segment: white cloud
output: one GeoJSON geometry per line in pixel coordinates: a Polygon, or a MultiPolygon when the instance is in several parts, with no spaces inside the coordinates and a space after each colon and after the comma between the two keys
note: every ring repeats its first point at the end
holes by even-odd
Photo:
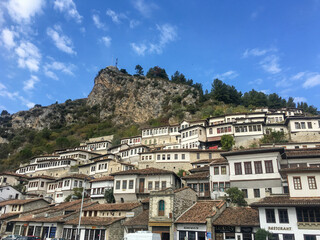
{"type": "Polygon", "coordinates": [[[32,102],[26,99],[22,96],[17,91],[15,92],[11,92],[7,90],[6,86],[0,83],[0,96],[3,97],[8,98],[15,101],[19,100],[21,101],[23,105],[27,106],[29,108],[33,107],[35,104],[32,102]]]}
{"type": "Polygon", "coordinates": [[[282,88],[287,88],[291,86],[292,86],[292,82],[287,79],[288,78],[283,77],[281,80],[277,80],[276,85],[274,86],[282,88]]]}
{"type": "Polygon", "coordinates": [[[35,45],[30,42],[26,41],[21,41],[20,45],[15,49],[15,52],[18,57],[18,63],[19,67],[30,69],[28,70],[33,71],[38,72],[39,68],[41,57],[41,55],[39,50],[35,45]]]}
{"type": "Polygon", "coordinates": [[[306,72],[300,72],[295,75],[291,77],[293,78],[291,79],[295,80],[299,80],[303,78],[306,74],[306,72]]]}
{"type": "Polygon", "coordinates": [[[103,36],[105,37],[102,37],[102,41],[105,45],[106,47],[110,47],[111,43],[111,39],[112,41],[111,37],[107,36],[103,36]]]}
{"type": "Polygon", "coordinates": [[[2,9],[0,7],[0,28],[4,23],[5,22],[2,9]]]}
{"type": "Polygon", "coordinates": [[[2,41],[4,44],[4,45],[7,49],[11,49],[16,46],[16,44],[14,40],[14,38],[16,34],[15,32],[10,30],[7,28],[6,28],[2,30],[1,37],[2,41]]]}
{"type": "Polygon", "coordinates": [[[307,99],[304,97],[294,97],[294,102],[297,103],[303,102],[307,102],[307,99]]]}
{"type": "Polygon", "coordinates": [[[71,76],[74,76],[74,72],[73,72],[76,67],[75,65],[71,64],[67,64],[60,62],[52,60],[52,62],[50,63],[46,63],[44,67],[44,71],[45,75],[55,80],[57,80],[59,79],[57,75],[53,72],[55,71],[58,71],[71,76]]]}
{"type": "Polygon", "coordinates": [[[269,55],[271,56],[267,56],[259,63],[263,69],[267,72],[272,74],[276,74],[282,71],[279,64],[279,57],[275,55],[269,55]]]}
{"type": "Polygon", "coordinates": [[[131,43],[131,46],[134,51],[139,55],[144,55],[146,52],[153,53],[161,54],[168,43],[169,43],[176,40],[177,36],[176,27],[173,26],[169,24],[164,24],[162,25],[158,25],[156,26],[158,31],[159,31],[158,42],[150,43],[147,45],[143,43],[141,44],[131,43]]]}
{"type": "Polygon", "coordinates": [[[47,27],[47,35],[51,37],[51,38],[54,42],[56,47],[62,51],[69,54],[76,54],[76,53],[73,49],[73,44],[71,39],[65,35],[63,35],[62,31],[60,26],[55,26],[54,29],[49,27],[48,29],[47,27]]]}
{"type": "Polygon", "coordinates": [[[82,17],[78,12],[76,8],[76,7],[75,3],[71,0],[55,0],[54,3],[54,8],[55,10],[59,10],[60,12],[64,12],[66,13],[68,17],[73,18],[77,23],[81,23],[82,19],[82,17]]]}
{"type": "Polygon", "coordinates": [[[1,83],[0,84],[0,90],[6,89],[6,86],[1,83]]]}
{"type": "Polygon", "coordinates": [[[148,2],[147,4],[144,0],[134,0],[133,3],[134,7],[145,17],[150,17],[153,10],[157,9],[159,7],[156,4],[148,2]]]}
{"type": "Polygon", "coordinates": [[[273,48],[268,49],[264,49],[254,48],[252,49],[246,49],[244,53],[243,52],[243,56],[244,58],[252,56],[256,57],[257,56],[262,56],[270,52],[275,52],[278,50],[273,48]]]}
{"type": "Polygon", "coordinates": [[[249,83],[247,84],[254,85],[260,85],[264,82],[263,81],[262,79],[256,79],[252,81],[247,82],[249,83]]]}
{"type": "Polygon", "coordinates": [[[140,21],[132,19],[131,21],[130,19],[129,25],[131,29],[135,28],[136,27],[140,24],[140,21]]]}
{"type": "Polygon", "coordinates": [[[307,89],[308,88],[314,87],[318,85],[320,85],[320,73],[310,73],[306,78],[304,84],[303,82],[303,87],[307,89]]]}
{"type": "Polygon", "coordinates": [[[224,73],[215,75],[214,78],[215,79],[217,78],[221,80],[232,79],[236,78],[239,74],[236,72],[231,70],[229,71],[228,71],[224,73]]]}
{"type": "Polygon", "coordinates": [[[106,29],[106,28],[105,24],[100,21],[100,19],[99,15],[95,14],[93,14],[92,18],[95,25],[98,29],[106,29]]]}
{"type": "Polygon", "coordinates": [[[134,51],[135,52],[139,55],[141,56],[145,55],[145,53],[147,50],[148,49],[146,45],[144,44],[139,44],[139,45],[135,43],[132,43],[130,44],[132,48],[134,51]]]}
{"type": "Polygon", "coordinates": [[[29,91],[34,89],[36,83],[40,81],[39,80],[37,76],[32,75],[30,79],[23,82],[24,85],[23,90],[25,91],[29,91]]]}
{"type": "Polygon", "coordinates": [[[33,17],[37,14],[38,14],[42,13],[42,9],[45,4],[45,0],[9,0],[6,4],[7,9],[10,16],[15,22],[20,23],[30,23],[32,17],[33,17]]]}
{"type": "Polygon", "coordinates": [[[106,13],[110,18],[111,16],[112,21],[115,23],[119,24],[121,22],[119,18],[119,15],[114,12],[113,10],[109,9],[106,11],[106,13]]]}

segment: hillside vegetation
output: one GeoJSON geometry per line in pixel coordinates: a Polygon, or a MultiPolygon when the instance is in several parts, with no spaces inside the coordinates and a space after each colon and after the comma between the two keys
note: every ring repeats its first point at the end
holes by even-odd
{"type": "Polygon", "coordinates": [[[266,94],[252,90],[243,94],[234,87],[224,83],[216,78],[213,82],[211,91],[203,92],[202,85],[186,78],[183,74],[177,71],[169,78],[165,70],[157,66],[149,69],[145,77],[141,66],[136,69],[136,74],[130,76],[125,69],[118,70],[114,67],[108,67],[100,71],[95,79],[95,86],[87,99],[68,100],[64,103],[56,103],[46,107],[38,105],[28,111],[23,111],[10,115],[6,110],[2,111],[0,118],[0,171],[16,168],[21,163],[27,162],[33,156],[50,153],[55,150],[77,146],[88,138],[114,134],[114,144],[119,144],[120,138],[140,135],[140,128],[150,126],[154,127],[169,124],[177,123],[184,119],[202,119],[212,116],[243,112],[249,112],[252,108],[259,107],[279,108],[286,107],[298,107],[310,114],[317,114],[317,109],[303,102],[296,105],[291,97],[287,100],[282,98],[276,93],[266,94]]]}

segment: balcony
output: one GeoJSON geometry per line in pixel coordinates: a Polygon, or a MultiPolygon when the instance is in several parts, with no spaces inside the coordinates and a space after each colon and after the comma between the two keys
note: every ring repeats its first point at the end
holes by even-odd
{"type": "Polygon", "coordinates": [[[298,229],[312,229],[319,230],[320,228],[320,222],[298,222],[298,229]]]}

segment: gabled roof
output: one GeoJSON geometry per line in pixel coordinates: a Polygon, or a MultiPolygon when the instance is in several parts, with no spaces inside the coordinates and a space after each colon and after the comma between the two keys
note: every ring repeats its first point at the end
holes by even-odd
{"type": "Polygon", "coordinates": [[[91,179],[88,175],[84,174],[74,174],[70,175],[64,176],[60,178],[59,179],[59,180],[69,178],[73,178],[85,180],[91,180],[91,179]]]}
{"type": "Polygon", "coordinates": [[[14,172],[6,171],[1,173],[0,174],[1,175],[5,175],[17,177],[24,178],[30,178],[26,175],[20,174],[14,172]]]}
{"type": "Polygon", "coordinates": [[[55,180],[57,179],[51,176],[45,175],[38,175],[40,176],[35,176],[29,177],[29,180],[36,179],[40,179],[38,178],[50,180],[55,180]]]}
{"type": "Polygon", "coordinates": [[[92,211],[96,210],[97,211],[129,211],[142,205],[138,202],[134,202],[132,203],[121,203],[103,204],[97,204],[93,206],[86,208],[86,210],[92,211]]]}
{"type": "Polygon", "coordinates": [[[225,157],[226,156],[246,155],[249,154],[256,154],[272,152],[280,152],[281,154],[284,153],[284,148],[282,147],[276,147],[272,148],[255,148],[242,150],[226,152],[225,153],[221,153],[221,156],[225,157]]]}
{"type": "Polygon", "coordinates": [[[260,207],[277,206],[284,207],[297,206],[301,206],[301,207],[305,206],[320,207],[320,198],[292,198],[288,196],[270,196],[272,197],[268,197],[264,198],[257,202],[252,203],[251,206],[254,207],[260,207]]]}
{"type": "MultiPolygon", "coordinates": [[[[320,148],[307,148],[305,149],[287,149],[285,150],[287,158],[289,159],[300,158],[306,158],[304,157],[311,158],[320,158],[320,148]]],[[[299,144],[298,142],[297,144],[299,144]]]]}
{"type": "Polygon", "coordinates": [[[176,176],[177,176],[174,172],[166,170],[154,168],[148,168],[144,169],[132,169],[130,170],[113,173],[111,174],[112,176],[127,175],[159,175],[172,174],[176,176]]]}
{"type": "Polygon", "coordinates": [[[223,165],[227,165],[229,164],[227,160],[224,158],[216,158],[218,159],[214,159],[210,164],[210,166],[223,165]]]}
{"type": "Polygon", "coordinates": [[[149,210],[145,210],[136,216],[125,222],[123,223],[125,224],[122,225],[131,227],[138,226],[148,226],[149,218],[149,210]]]}
{"type": "Polygon", "coordinates": [[[196,173],[184,176],[183,178],[182,176],[182,179],[187,180],[196,180],[194,179],[201,180],[199,179],[204,180],[209,180],[210,174],[209,172],[198,172],[200,173],[196,173]]]}
{"type": "Polygon", "coordinates": [[[260,225],[259,218],[259,211],[256,209],[251,208],[247,207],[230,207],[225,209],[222,213],[213,223],[214,226],[222,225],[225,226],[258,226],[260,225]]]}
{"type": "Polygon", "coordinates": [[[113,181],[114,179],[114,177],[112,176],[102,176],[104,177],[97,178],[90,180],[91,184],[93,182],[98,182],[109,181],[113,181]]]}
{"type": "Polygon", "coordinates": [[[35,198],[31,199],[27,199],[23,200],[19,199],[9,200],[0,202],[0,207],[7,205],[22,205],[33,202],[42,200],[43,201],[47,202],[48,203],[47,201],[41,198],[35,198]]]}
{"type": "Polygon", "coordinates": [[[216,213],[216,212],[214,208],[216,208],[220,209],[225,203],[224,201],[220,200],[209,200],[207,201],[199,201],[197,202],[189,209],[180,216],[175,223],[200,223],[205,224],[207,220],[208,217],[213,217],[216,213]]]}
{"type": "Polygon", "coordinates": [[[278,171],[285,173],[294,173],[311,172],[320,172],[320,167],[314,166],[310,167],[301,167],[285,168],[281,169],[278,171]]]}
{"type": "Polygon", "coordinates": [[[205,172],[209,172],[209,166],[205,166],[203,167],[193,168],[189,170],[190,173],[205,172]]]}
{"type": "MultiPolygon", "coordinates": [[[[86,217],[82,217],[81,220],[81,225],[91,225],[104,226],[108,226],[114,223],[123,219],[125,218],[123,217],[86,217]]],[[[78,225],[79,221],[79,218],[75,218],[67,221],[63,224],[68,225],[78,225]]]]}

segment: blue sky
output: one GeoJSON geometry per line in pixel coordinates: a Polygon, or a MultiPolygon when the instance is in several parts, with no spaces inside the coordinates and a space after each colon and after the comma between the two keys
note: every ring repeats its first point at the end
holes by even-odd
{"type": "Polygon", "coordinates": [[[292,0],[288,1],[262,0],[227,0],[223,1],[169,0],[158,1],[136,0],[109,1],[95,0],[87,1],[67,0],[1,0],[0,5],[0,110],[5,109],[12,113],[30,108],[35,104],[48,105],[56,102],[87,97],[93,86],[94,77],[101,68],[114,64],[118,57],[118,67],[127,69],[133,75],[136,64],[140,64],[146,72],[149,68],[157,65],[165,69],[170,77],[177,69],[187,77],[203,84],[204,88],[210,90],[213,79],[218,78],[244,92],[253,89],[267,93],[275,92],[285,98],[292,96],[298,101],[304,101],[319,108],[320,88],[320,2],[316,0],[304,1],[292,0]]]}

